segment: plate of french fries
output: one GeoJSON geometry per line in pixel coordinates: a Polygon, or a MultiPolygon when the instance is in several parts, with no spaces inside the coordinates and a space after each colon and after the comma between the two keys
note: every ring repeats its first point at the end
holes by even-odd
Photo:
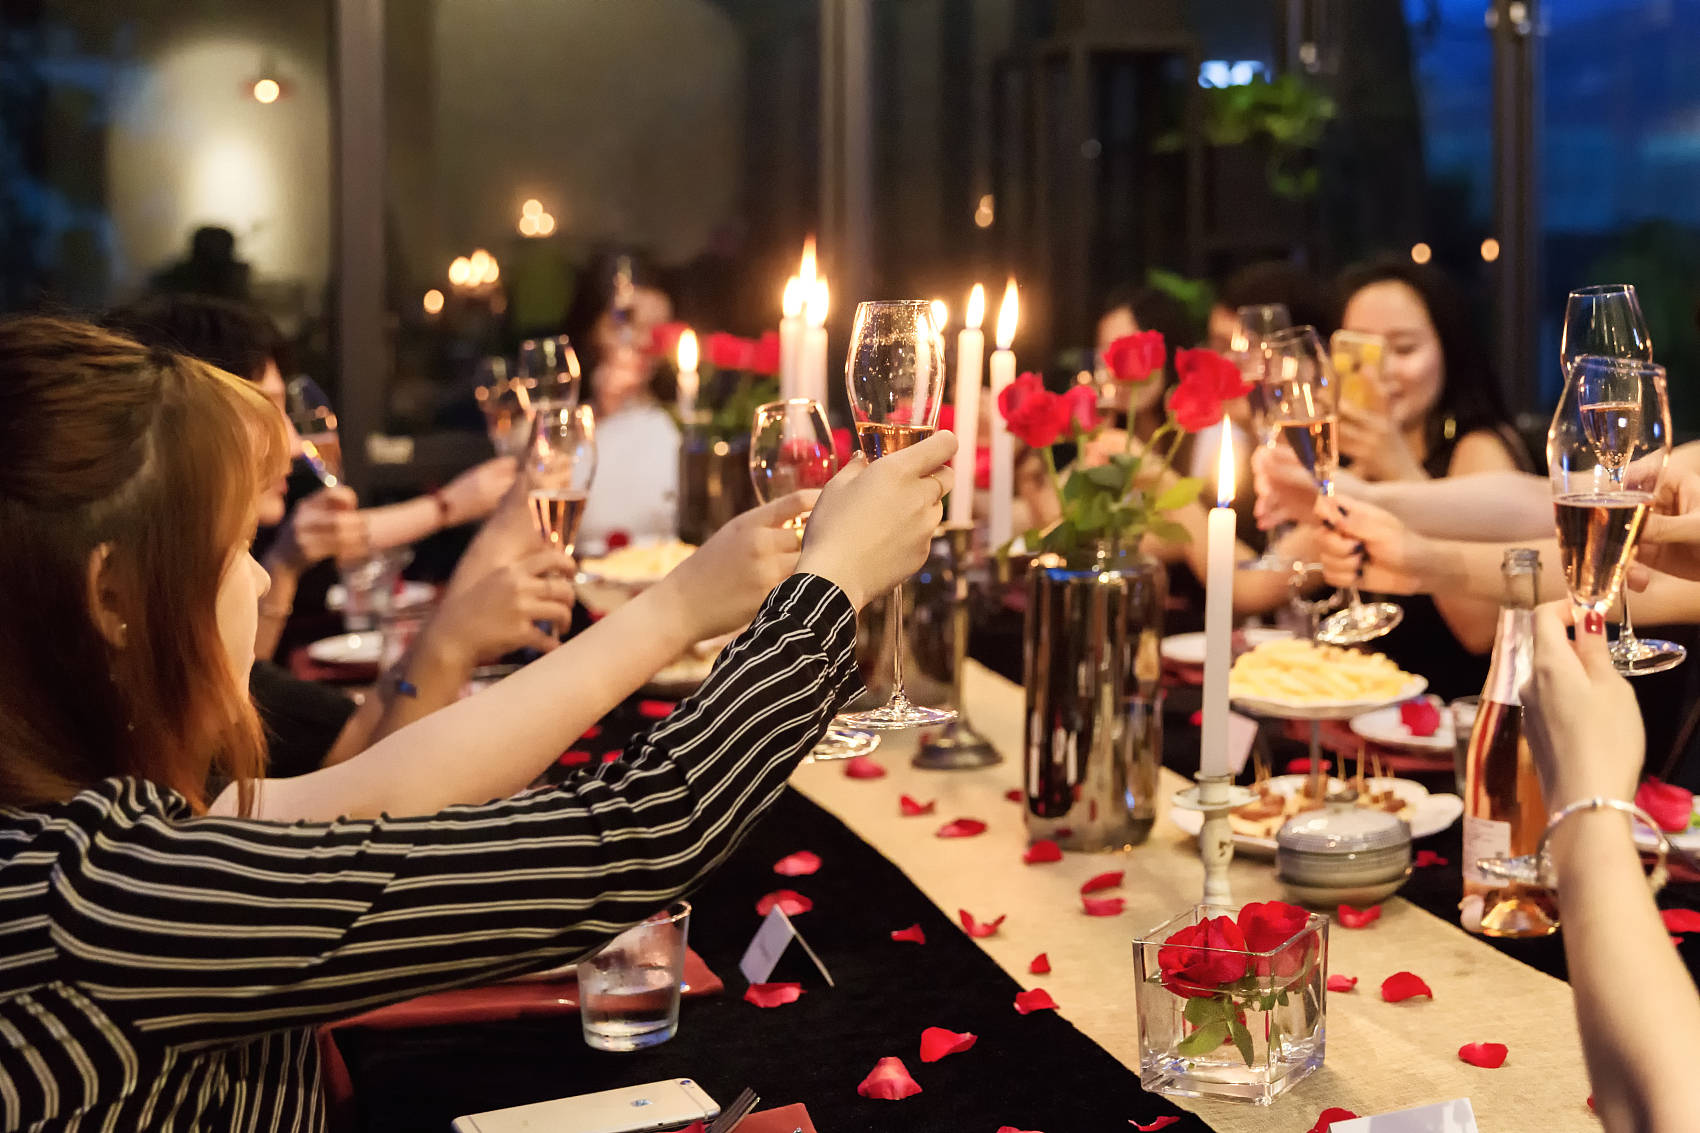
{"type": "Polygon", "coordinates": [[[1335,719],[1349,717],[1420,695],[1428,686],[1425,678],[1404,671],[1382,654],[1352,650],[1298,638],[1262,642],[1236,659],[1229,676],[1229,695],[1237,707],[1257,715],[1294,719],[1335,719]]]}

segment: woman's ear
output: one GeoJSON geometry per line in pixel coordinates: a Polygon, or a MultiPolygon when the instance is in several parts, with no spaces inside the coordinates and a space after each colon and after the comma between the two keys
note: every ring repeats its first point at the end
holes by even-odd
{"type": "Polygon", "coordinates": [[[95,625],[113,648],[122,650],[127,644],[127,624],[120,610],[118,593],[112,582],[109,569],[111,545],[103,542],[91,552],[87,568],[88,606],[95,625]]]}

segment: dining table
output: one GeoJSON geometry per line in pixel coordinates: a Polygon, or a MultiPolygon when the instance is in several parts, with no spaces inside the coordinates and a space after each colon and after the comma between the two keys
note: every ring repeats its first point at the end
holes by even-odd
{"type": "MultiPolygon", "coordinates": [[[[867,763],[807,763],[739,846],[693,894],[689,946],[726,984],[720,995],[686,997],[673,1039],[640,1052],[608,1053],[586,1047],[576,1016],[553,1014],[403,1028],[340,1027],[333,1038],[352,1091],[339,1122],[352,1130],[445,1130],[458,1115],[677,1077],[691,1077],[722,1103],[751,1086],[767,1106],[802,1103],[819,1131],[1079,1133],[1131,1129],[1169,1118],[1176,1133],[1307,1133],[1331,1106],[1366,1116],[1468,1096],[1482,1131],[1597,1130],[1559,937],[1528,941],[1488,940],[1459,928],[1459,825],[1415,842],[1424,863],[1367,928],[1347,928],[1331,916],[1327,970],[1358,979],[1353,991],[1326,995],[1326,1057],[1320,1069],[1268,1106],[1156,1095],[1142,1090],[1132,941],[1201,899],[1202,871],[1194,841],[1170,819],[1171,798],[1196,766],[1198,739],[1187,688],[1176,689],[1165,716],[1164,758],[1150,837],[1130,850],[1063,854],[1060,861],[1028,864],[1021,787],[1025,693],[1019,685],[971,660],[963,675],[962,710],[1003,757],[984,769],[939,771],[914,768],[915,733],[890,733],[867,763]],[[797,964],[785,976],[803,984],[800,998],[773,1008],[747,1002],[739,961],[761,923],[759,899],[786,888],[810,904],[793,922],[832,979],[797,964]],[[921,1091],[896,1102],[863,1097],[857,1088],[883,1058],[900,1058],[921,1091]],[[1121,883],[1097,895],[1124,898],[1119,916],[1087,916],[1079,890],[1086,879],[1118,870],[1121,883]],[[930,1063],[919,1059],[920,1034],[929,1026],[977,1036],[971,1048],[930,1063]],[[1433,996],[1387,1003],[1378,989],[1395,972],[1416,973],[1433,996]],[[1510,1055],[1498,1070],[1464,1063],[1458,1049],[1470,1042],[1505,1043],[1510,1055]],[[801,850],[820,858],[814,873],[781,875],[774,865],[801,850]],[[1021,1014],[1016,994],[1040,987],[1058,1006],[1021,1014]],[[964,817],[986,824],[972,837],[940,837],[942,827],[964,817]],[[1003,917],[990,936],[969,936],[962,913],[983,924],[1003,917]]],[[[606,719],[554,773],[579,774],[667,708],[634,698],[606,719]]],[[[1270,861],[1237,854],[1229,872],[1235,903],[1283,898],[1270,861]]],[[[1700,908],[1700,877],[1681,869],[1659,897],[1665,907],[1700,908]]],[[[1266,726],[1277,755],[1303,753],[1266,726]]],[[[1692,972],[1700,946],[1677,942],[1692,972]]]]}

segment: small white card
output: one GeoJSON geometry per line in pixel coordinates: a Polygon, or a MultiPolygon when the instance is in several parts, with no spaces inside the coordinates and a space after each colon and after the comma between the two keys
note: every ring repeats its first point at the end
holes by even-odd
{"type": "Polygon", "coordinates": [[[799,946],[831,987],[836,985],[823,963],[802,937],[783,909],[775,905],[766,916],[743,956],[739,966],[741,972],[750,984],[768,983],[774,970],[793,941],[799,946]]]}
{"type": "Polygon", "coordinates": [[[1470,1102],[1466,1097],[1449,1101],[1387,1114],[1333,1122],[1330,1133],[1480,1133],[1470,1102]]]}
{"type": "Polygon", "coordinates": [[[1229,764],[1232,775],[1237,776],[1244,770],[1258,735],[1259,725],[1255,719],[1229,711],[1227,720],[1226,737],[1229,764]]]}

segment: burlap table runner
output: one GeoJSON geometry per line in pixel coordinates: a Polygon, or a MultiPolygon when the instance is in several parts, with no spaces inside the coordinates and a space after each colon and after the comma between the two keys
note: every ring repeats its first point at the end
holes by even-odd
{"type": "MultiPolygon", "coordinates": [[[[1066,855],[1059,863],[1028,866],[1020,860],[1025,841],[1019,805],[1004,797],[1018,783],[1024,703],[1021,687],[971,663],[965,689],[969,719],[998,746],[1006,762],[978,772],[929,772],[912,769],[913,734],[889,734],[875,757],[889,772],[878,780],[849,779],[840,763],[802,767],[792,782],[904,870],[949,917],[965,908],[981,921],[1009,914],[998,934],[978,943],[1026,987],[1044,986],[1071,1022],[1137,1075],[1139,1062],[1131,940],[1199,899],[1202,875],[1193,842],[1167,819],[1167,799],[1184,781],[1165,769],[1162,808],[1150,841],[1130,853],[1066,855]],[[1094,873],[1124,869],[1125,886],[1098,896],[1125,896],[1128,910],[1116,919],[1087,917],[1077,887],[1094,873]],[[974,817],[991,824],[983,835],[960,839],[938,839],[937,827],[956,817],[974,817]],[[903,793],[938,803],[933,816],[901,818],[898,800],[903,793]],[[1039,951],[1049,954],[1051,975],[1030,976],[1029,963],[1039,951]]],[[[1401,899],[1384,902],[1381,920],[1368,930],[1330,929],[1330,971],[1361,979],[1354,993],[1328,995],[1325,1067],[1270,1108],[1176,1099],[1222,1133],[1305,1133],[1324,1107],[1342,1106],[1367,1116],[1467,1095],[1485,1133],[1599,1129],[1585,1103],[1589,1090],[1568,985],[1510,958],[1401,899]],[[1382,979],[1402,969],[1417,973],[1436,996],[1389,1005],[1378,994],[1382,979]],[[1458,1060],[1458,1047],[1473,1041],[1501,1042],[1511,1048],[1508,1062],[1498,1070],[1478,1069],[1458,1060]]],[[[1236,858],[1232,878],[1236,902],[1280,898],[1270,863],[1236,858]]]]}

